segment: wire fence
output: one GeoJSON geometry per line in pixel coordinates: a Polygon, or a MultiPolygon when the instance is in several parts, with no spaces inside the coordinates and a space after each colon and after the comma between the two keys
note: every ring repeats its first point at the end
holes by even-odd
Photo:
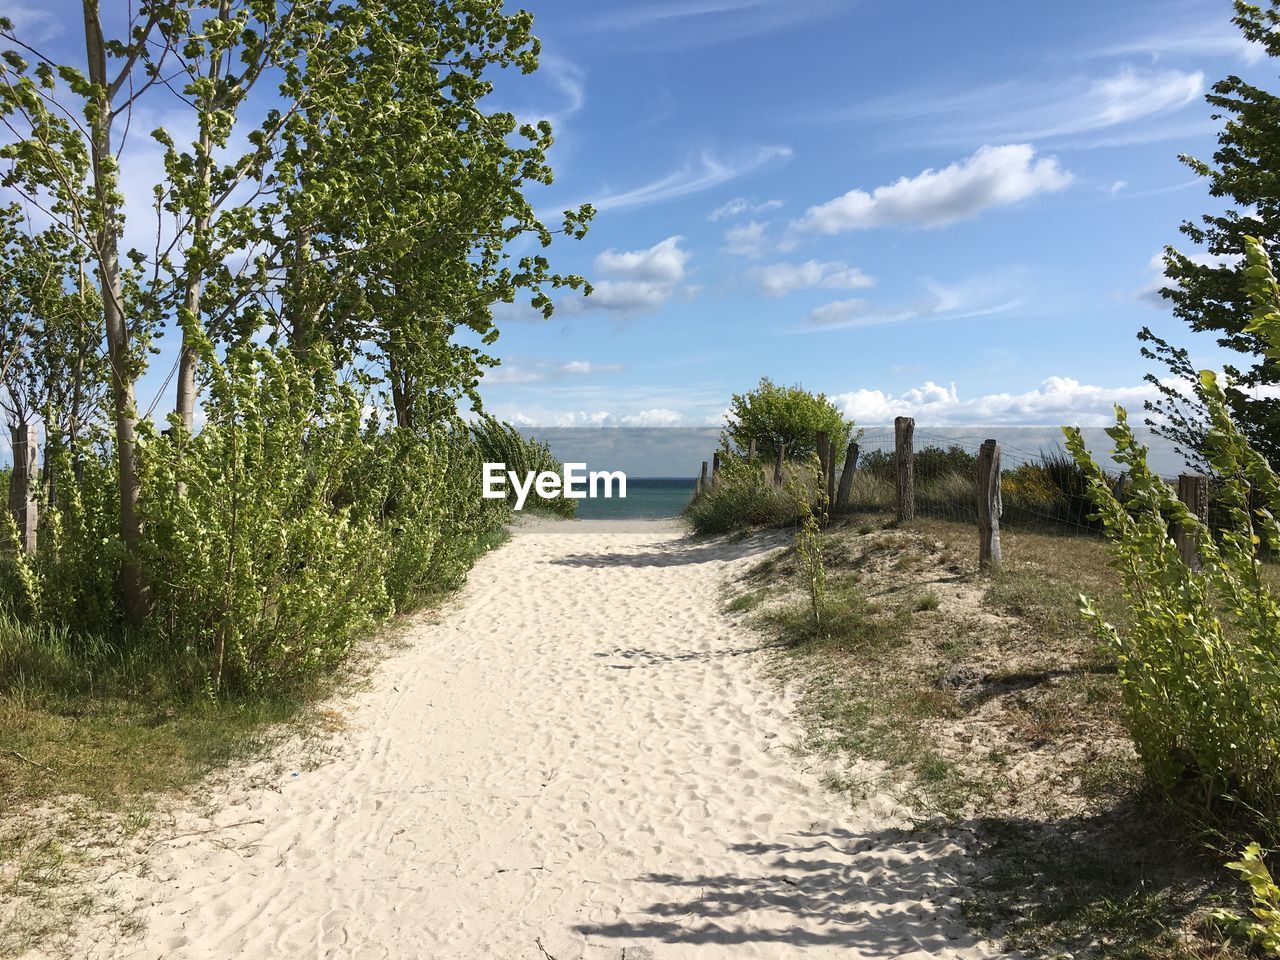
{"type": "MultiPolygon", "coordinates": [[[[1093,516],[1095,509],[1088,495],[1086,475],[1062,447],[1054,447],[1035,451],[1000,439],[999,525],[1079,536],[1098,536],[1102,526],[1093,516]]],[[[977,479],[981,447],[988,437],[955,435],[915,429],[912,445],[912,473],[915,515],[969,524],[978,524],[980,495],[977,479]]],[[[867,432],[858,439],[858,460],[844,513],[897,511],[897,442],[893,430],[867,432]]],[[[1116,471],[1106,474],[1121,494],[1126,479],[1123,473],[1116,471]]],[[[1177,487],[1177,476],[1162,476],[1172,486],[1177,487]]]]}
{"type": "MultiPolygon", "coordinates": [[[[982,566],[1000,566],[1000,529],[1018,529],[1063,536],[1098,537],[1103,533],[1089,490],[1089,476],[1066,450],[1042,430],[1028,442],[1009,430],[996,430],[989,436],[959,435],[954,431],[917,430],[911,418],[898,418],[892,430],[874,429],[863,432],[846,450],[830,450],[825,433],[818,435],[817,473],[776,453],[757,457],[754,443],[741,462],[741,454],[724,453],[732,477],[740,462],[755,464],[763,473],[754,484],[730,483],[727,497],[709,497],[709,505],[744,497],[761,509],[744,511],[748,521],[785,523],[791,515],[763,491],[790,487],[799,478],[829,515],[855,519],[861,514],[903,518],[933,518],[974,527],[982,566]],[[811,486],[820,477],[826,496],[811,486]]],[[[1215,531],[1226,518],[1215,481],[1190,474],[1170,475],[1162,469],[1157,473],[1185,504],[1215,531]]],[[[700,503],[703,492],[720,492],[722,453],[717,453],[709,468],[705,462],[694,503],[700,503]]],[[[1128,476],[1117,464],[1103,455],[1097,458],[1117,495],[1124,501],[1128,476]]],[[[1195,562],[1196,549],[1193,535],[1170,528],[1187,563],[1195,562]]],[[[1167,457],[1161,468],[1182,466],[1167,457]]]]}

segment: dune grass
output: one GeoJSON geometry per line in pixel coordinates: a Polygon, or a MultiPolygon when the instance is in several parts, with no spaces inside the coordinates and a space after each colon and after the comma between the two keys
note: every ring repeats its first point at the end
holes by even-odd
{"type": "Polygon", "coordinates": [[[776,662],[781,679],[799,684],[809,749],[828,757],[863,760],[830,777],[830,786],[847,791],[854,801],[886,790],[900,797],[922,821],[939,814],[971,840],[968,847],[981,872],[965,910],[971,927],[1030,957],[1087,956],[1137,958],[1241,957],[1244,948],[1226,941],[1207,918],[1210,909],[1237,896],[1238,889],[1216,855],[1148,789],[1120,720],[1120,684],[1110,650],[1102,648],[1078,614],[1077,597],[1086,592],[1117,622],[1126,616],[1119,583],[1108,566],[1106,545],[1099,539],[1018,528],[1004,531],[1004,572],[991,578],[977,574],[977,534],[970,524],[926,519],[903,525],[883,514],[859,515],[827,531],[824,550],[834,618],[820,631],[808,619],[796,560],[787,549],[764,559],[738,585],[753,598],[741,614],[783,646],[776,662]]]}

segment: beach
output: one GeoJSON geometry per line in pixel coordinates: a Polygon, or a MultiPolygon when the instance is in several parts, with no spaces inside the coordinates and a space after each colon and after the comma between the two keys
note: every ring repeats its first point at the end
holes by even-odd
{"type": "Polygon", "coordinates": [[[966,853],[953,838],[909,830],[893,797],[880,793],[855,804],[822,788],[821,764],[804,754],[790,694],[771,679],[762,642],[721,612],[721,584],[783,542],[773,533],[726,541],[691,542],[672,521],[531,522],[475,567],[463,592],[435,614],[408,625],[402,644],[377,665],[365,686],[333,706],[343,720],[323,763],[303,765],[284,745],[273,756],[213,780],[197,802],[181,804],[148,842],[147,868],[128,866],[108,881],[146,928],[133,941],[84,943],[83,955],[116,958],[503,958],[986,957],[996,951],[967,933],[958,905],[967,893],[966,853]]]}

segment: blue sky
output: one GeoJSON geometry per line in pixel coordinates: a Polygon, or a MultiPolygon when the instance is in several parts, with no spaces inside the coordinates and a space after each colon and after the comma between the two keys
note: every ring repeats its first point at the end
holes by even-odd
{"type": "Polygon", "coordinates": [[[602,208],[587,240],[554,246],[556,266],[582,272],[598,285],[594,300],[565,306],[550,323],[502,312],[501,368],[484,386],[488,405],[497,414],[538,423],[701,424],[718,419],[731,393],[749,388],[761,375],[829,393],[862,422],[882,422],[901,412],[935,424],[1102,423],[1115,401],[1138,409],[1146,393],[1135,334],[1143,324],[1192,347],[1197,363],[1219,365],[1224,357],[1207,337],[1194,338],[1152,294],[1159,275],[1152,258],[1178,237],[1178,224],[1217,206],[1177,154],[1211,155],[1218,129],[1202,96],[1215,80],[1232,73],[1274,84],[1274,68],[1240,38],[1226,0],[1053,4],[1012,2],[901,4],[815,0],[702,0],[613,3],[537,0],[530,4],[547,56],[540,76],[499,93],[520,114],[550,116],[557,124],[556,183],[536,198],[549,212],[586,200],[602,208]]]}
{"type": "MultiPolygon", "coordinates": [[[[556,124],[556,183],[533,197],[553,224],[563,208],[590,201],[601,210],[586,241],[554,244],[553,265],[591,278],[597,294],[585,303],[568,296],[550,322],[521,309],[500,310],[499,367],[482,386],[489,411],[525,424],[705,425],[718,422],[732,393],[748,389],[763,375],[828,393],[862,424],[884,423],[897,414],[914,414],[922,426],[1101,424],[1117,400],[1137,411],[1147,393],[1135,333],[1144,324],[1192,348],[1197,364],[1220,365],[1224,357],[1208,337],[1193,338],[1155,297],[1157,256],[1182,221],[1216,207],[1178,154],[1211,155],[1217,127],[1202,96],[1212,82],[1232,72],[1274,87],[1274,68],[1238,36],[1227,0],[1141,0],[1050,4],[1003,0],[968,4],[833,0],[528,0],[545,50],[542,71],[501,80],[492,105],[556,124]]],[[[23,34],[68,62],[83,62],[77,2],[0,0],[23,34]]],[[[147,208],[159,150],[135,135],[128,188],[136,243],[154,242],[147,208]]],[[[172,402],[162,385],[171,362],[162,355],[139,387],[140,404],[162,414],[172,402]]],[[[134,121],[139,131],[166,124],[181,140],[186,114],[159,106],[134,121]]],[[[125,0],[109,0],[103,10],[123,15],[125,0]]]]}

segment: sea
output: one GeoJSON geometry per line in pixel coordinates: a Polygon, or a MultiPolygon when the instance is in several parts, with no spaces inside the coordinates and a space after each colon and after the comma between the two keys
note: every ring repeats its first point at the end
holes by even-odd
{"type": "Polygon", "coordinates": [[[578,501],[577,517],[584,520],[599,519],[663,519],[678,517],[694,494],[696,480],[691,478],[627,477],[627,496],[623,498],[586,498],[578,501]]]}

